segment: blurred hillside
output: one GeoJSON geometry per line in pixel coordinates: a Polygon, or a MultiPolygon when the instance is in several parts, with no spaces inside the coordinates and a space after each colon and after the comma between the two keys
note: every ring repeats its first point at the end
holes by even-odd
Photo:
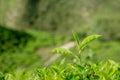
{"type": "Polygon", "coordinates": [[[107,39],[111,38],[109,37],[111,36],[115,36],[116,39],[120,38],[120,34],[118,33],[120,29],[119,24],[120,26],[120,15],[119,17],[120,12],[119,10],[120,8],[119,3],[120,5],[120,0],[89,0],[74,0],[76,1],[71,0],[67,1],[68,0],[59,0],[61,1],[55,0],[0,0],[0,14],[1,12],[0,19],[0,24],[16,29],[25,29],[29,28],[36,29],[51,31],[57,31],[59,34],[61,31],[64,32],[69,33],[72,31],[70,30],[75,30],[81,33],[81,35],[93,33],[95,33],[97,32],[102,34],[107,39]]]}

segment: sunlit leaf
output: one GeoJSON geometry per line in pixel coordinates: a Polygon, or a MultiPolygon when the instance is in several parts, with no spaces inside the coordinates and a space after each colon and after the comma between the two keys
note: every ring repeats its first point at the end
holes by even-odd
{"type": "Polygon", "coordinates": [[[80,51],[81,50],[85,47],[91,42],[96,39],[100,37],[102,35],[93,35],[86,37],[79,46],[80,51]]]}
{"type": "Polygon", "coordinates": [[[79,39],[79,38],[76,32],[73,32],[73,35],[75,40],[78,46],[80,44],[79,39]]]}
{"type": "Polygon", "coordinates": [[[52,50],[52,53],[57,53],[70,55],[73,54],[71,51],[63,48],[56,48],[52,50]]]}

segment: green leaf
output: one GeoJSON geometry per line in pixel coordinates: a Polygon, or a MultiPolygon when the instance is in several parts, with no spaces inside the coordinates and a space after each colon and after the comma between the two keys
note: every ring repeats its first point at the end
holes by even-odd
{"type": "Polygon", "coordinates": [[[66,58],[63,58],[60,63],[61,67],[65,62],[66,58]]]}
{"type": "Polygon", "coordinates": [[[76,32],[73,32],[73,36],[78,46],[80,44],[78,36],[76,32]]]}
{"type": "Polygon", "coordinates": [[[60,73],[60,69],[56,66],[52,66],[52,70],[56,73],[59,74],[60,73]]]}
{"type": "Polygon", "coordinates": [[[5,80],[13,80],[13,75],[9,74],[6,74],[5,76],[5,80]]]}
{"type": "Polygon", "coordinates": [[[69,50],[62,48],[56,48],[52,50],[52,53],[58,53],[63,54],[72,55],[73,53],[69,50]]]}
{"type": "Polygon", "coordinates": [[[96,80],[100,79],[99,75],[94,75],[94,79],[96,80]]]}
{"type": "Polygon", "coordinates": [[[91,42],[96,39],[100,37],[102,35],[93,35],[86,37],[79,46],[80,51],[81,50],[85,47],[91,42]]]}
{"type": "Polygon", "coordinates": [[[37,71],[37,75],[43,80],[45,80],[47,70],[46,72],[46,68],[42,68],[44,69],[38,69],[37,71]]]}
{"type": "Polygon", "coordinates": [[[0,80],[5,80],[5,76],[3,75],[4,74],[0,72],[0,80]]]}

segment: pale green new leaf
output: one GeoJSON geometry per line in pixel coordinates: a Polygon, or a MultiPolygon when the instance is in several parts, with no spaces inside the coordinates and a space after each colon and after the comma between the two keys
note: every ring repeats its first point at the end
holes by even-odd
{"type": "Polygon", "coordinates": [[[54,66],[56,65],[52,66],[52,70],[56,73],[59,74],[60,73],[60,69],[56,66],[54,66]]]}
{"type": "Polygon", "coordinates": [[[63,58],[60,63],[61,67],[65,62],[66,58],[63,58]]]}
{"type": "Polygon", "coordinates": [[[102,35],[93,35],[86,37],[79,46],[80,51],[81,50],[85,47],[91,42],[96,39],[100,37],[102,35]]]}
{"type": "Polygon", "coordinates": [[[73,32],[73,35],[75,40],[78,46],[80,44],[78,36],[76,32],[73,32]]]}
{"type": "Polygon", "coordinates": [[[56,48],[52,50],[52,53],[58,53],[63,54],[72,55],[73,53],[69,50],[62,48],[56,48]]]}

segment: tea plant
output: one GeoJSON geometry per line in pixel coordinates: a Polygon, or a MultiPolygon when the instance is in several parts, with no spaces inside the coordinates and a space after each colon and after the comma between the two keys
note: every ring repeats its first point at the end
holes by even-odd
{"type": "Polygon", "coordinates": [[[100,37],[100,35],[93,35],[89,36],[86,38],[80,43],[79,39],[76,33],[74,32],[73,31],[73,35],[76,42],[78,53],[76,55],[75,53],[70,51],[71,50],[67,50],[63,48],[56,48],[51,52],[56,53],[66,54],[74,56],[76,60],[80,60],[81,58],[81,53],[84,48],[91,42],[96,39],[100,37]]]}
{"type": "Polygon", "coordinates": [[[38,77],[39,75],[40,79],[45,80],[119,80],[120,78],[120,68],[119,64],[114,62],[115,61],[110,60],[105,63],[104,62],[100,62],[96,64],[91,62],[85,63],[84,64],[81,60],[82,56],[80,55],[83,53],[81,53],[86,46],[91,42],[96,39],[100,37],[100,35],[93,35],[89,36],[86,38],[80,43],[79,39],[76,33],[74,32],[73,31],[73,35],[75,39],[78,50],[78,53],[74,53],[69,50],[67,50],[63,48],[57,48],[53,49],[52,53],[57,53],[69,55],[75,58],[77,60],[74,62],[70,62],[72,63],[65,64],[65,59],[63,59],[59,65],[53,65],[48,68],[40,69],[38,69],[38,77]]]}
{"type": "Polygon", "coordinates": [[[91,42],[96,39],[100,37],[100,35],[93,35],[89,36],[86,38],[81,42],[80,42],[78,37],[76,33],[74,32],[73,31],[73,35],[75,39],[78,51],[78,53],[73,53],[72,51],[62,48],[56,48],[51,51],[54,53],[58,53],[72,56],[73,57],[77,60],[75,61],[70,63],[66,63],[66,58],[62,59],[62,60],[59,64],[53,64],[50,66],[42,68],[38,68],[37,70],[27,71],[27,72],[23,70],[19,70],[15,72],[12,74],[4,74],[0,73],[0,80],[31,80],[119,80],[120,78],[120,64],[115,62],[111,60],[109,60],[106,62],[93,63],[89,61],[86,63],[84,63],[81,61],[82,55],[81,55],[84,48],[91,42]]]}

